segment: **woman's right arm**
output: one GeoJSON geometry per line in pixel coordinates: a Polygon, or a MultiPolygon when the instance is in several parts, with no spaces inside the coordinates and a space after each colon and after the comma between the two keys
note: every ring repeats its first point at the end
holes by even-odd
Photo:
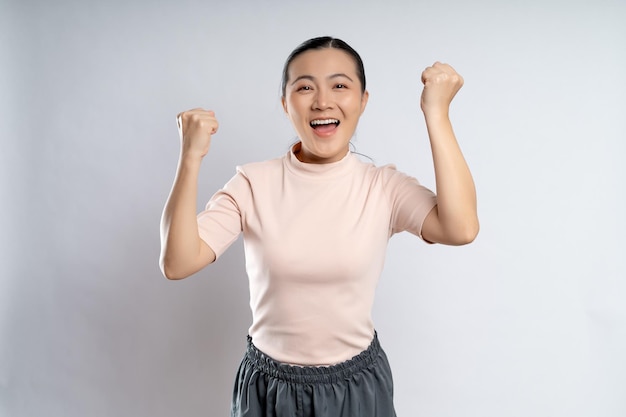
{"type": "Polygon", "coordinates": [[[213,112],[200,109],[193,109],[179,114],[177,118],[179,134],[181,141],[181,150],[176,175],[173,186],[164,209],[161,222],[161,243],[160,268],[167,279],[180,279],[188,277],[213,262],[216,258],[214,251],[199,237],[196,208],[197,200],[198,177],[202,160],[209,150],[211,137],[218,129],[218,124],[213,112]]]}

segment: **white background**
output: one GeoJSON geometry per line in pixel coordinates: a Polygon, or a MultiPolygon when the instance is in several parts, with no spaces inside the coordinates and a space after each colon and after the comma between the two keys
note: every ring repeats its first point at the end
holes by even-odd
{"type": "Polygon", "coordinates": [[[210,1],[5,1],[0,2],[0,200],[0,413],[1,417],[166,416],[227,416],[232,383],[243,350],[250,317],[242,245],[239,240],[215,265],[182,282],[168,282],[158,270],[159,218],[172,182],[178,155],[177,112],[197,106],[214,109],[222,126],[203,165],[198,208],[233,175],[236,165],[283,155],[295,136],[279,104],[280,75],[285,56],[304,39],[328,34],[347,40],[364,58],[371,97],[355,138],[356,148],[379,164],[392,163],[434,189],[430,150],[419,105],[421,71],[436,60],[451,63],[467,80],[452,106],[452,121],[478,187],[481,232],[474,244],[459,248],[426,245],[408,233],[392,237],[375,307],[375,322],[394,371],[398,416],[513,416],[622,417],[626,415],[626,196],[624,159],[626,152],[626,5],[622,0],[482,2],[386,1],[382,2],[210,1]]]}

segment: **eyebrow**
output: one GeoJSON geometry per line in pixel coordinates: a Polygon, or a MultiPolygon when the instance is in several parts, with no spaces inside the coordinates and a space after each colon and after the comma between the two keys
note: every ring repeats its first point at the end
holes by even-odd
{"type": "MultiPolygon", "coordinates": [[[[332,79],[337,78],[344,77],[351,81],[352,82],[354,82],[353,79],[348,76],[344,73],[336,73],[327,77],[327,79],[332,79]]],[[[310,75],[302,75],[298,77],[289,85],[293,85],[297,82],[303,79],[314,81],[315,79],[316,78],[310,75]]]]}

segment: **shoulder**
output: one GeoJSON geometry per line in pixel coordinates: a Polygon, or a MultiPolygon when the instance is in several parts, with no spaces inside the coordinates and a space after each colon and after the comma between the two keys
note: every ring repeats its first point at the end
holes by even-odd
{"type": "Polygon", "coordinates": [[[428,188],[422,185],[415,177],[398,170],[394,164],[388,164],[380,166],[376,166],[369,164],[367,176],[371,178],[370,180],[371,186],[380,189],[383,195],[393,202],[411,200],[413,204],[419,201],[431,201],[434,197],[434,193],[428,188]]]}
{"type": "Polygon", "coordinates": [[[277,175],[281,175],[282,169],[282,158],[277,158],[269,160],[249,163],[236,166],[235,173],[225,185],[215,194],[214,198],[219,195],[226,194],[230,196],[240,204],[251,198],[255,191],[264,188],[268,184],[275,182],[277,175]]]}
{"type": "Polygon", "coordinates": [[[372,163],[364,162],[360,162],[367,176],[380,183],[385,186],[387,186],[400,183],[407,180],[417,181],[416,179],[398,170],[395,164],[388,164],[377,166],[372,163]]]}
{"type": "Polygon", "coordinates": [[[277,172],[282,172],[285,156],[268,160],[249,163],[247,163],[236,167],[237,174],[243,175],[247,178],[254,178],[271,176],[277,172]]]}

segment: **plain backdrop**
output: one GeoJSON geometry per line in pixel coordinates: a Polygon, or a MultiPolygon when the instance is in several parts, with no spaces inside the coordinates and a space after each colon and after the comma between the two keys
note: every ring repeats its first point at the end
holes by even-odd
{"type": "Polygon", "coordinates": [[[450,111],[455,130],[477,183],[481,232],[475,243],[464,247],[429,246],[408,233],[392,237],[373,316],[394,373],[398,416],[463,417],[622,417],[626,415],[626,185],[626,4],[621,0],[557,1],[427,1],[342,2],[167,0],[117,1],[6,1],[0,1],[0,413],[1,417],[166,416],[225,416],[251,316],[241,239],[216,264],[181,282],[167,282],[158,269],[160,215],[175,174],[179,146],[175,115],[189,107],[213,108],[221,124],[201,173],[198,209],[234,174],[236,165],[283,155],[296,137],[280,106],[280,75],[285,57],[304,39],[328,34],[348,41],[364,58],[370,99],[354,140],[355,148],[379,164],[393,163],[431,188],[435,187],[429,144],[419,103],[421,71],[436,60],[451,63],[466,80],[450,111]]]}

